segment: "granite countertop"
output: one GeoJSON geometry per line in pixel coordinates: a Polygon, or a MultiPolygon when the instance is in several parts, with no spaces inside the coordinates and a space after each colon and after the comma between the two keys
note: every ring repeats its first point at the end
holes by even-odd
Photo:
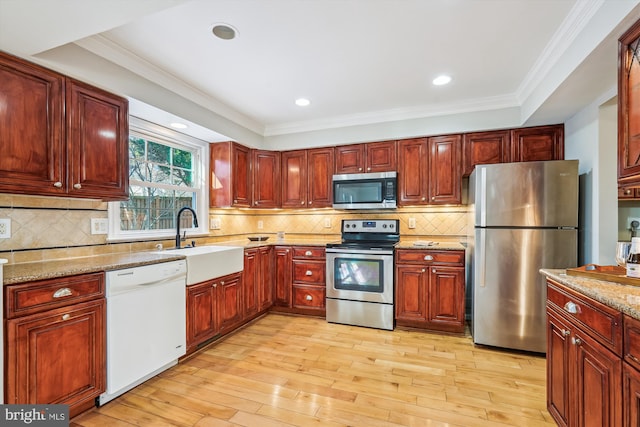
{"type": "Polygon", "coordinates": [[[640,320],[640,287],[583,277],[566,275],[566,270],[552,269],[541,269],[540,272],[550,278],[570,288],[636,319],[640,320]]]}
{"type": "Polygon", "coordinates": [[[416,240],[408,239],[406,240],[402,239],[396,247],[396,249],[405,249],[428,250],[465,250],[465,246],[459,242],[447,241],[429,241],[431,244],[427,246],[415,245],[416,240]]]}
{"type": "Polygon", "coordinates": [[[16,284],[26,282],[95,272],[122,269],[177,260],[184,259],[184,256],[165,254],[160,254],[156,252],[139,252],[137,253],[119,253],[46,261],[12,264],[4,264],[3,281],[4,285],[16,284]]]}

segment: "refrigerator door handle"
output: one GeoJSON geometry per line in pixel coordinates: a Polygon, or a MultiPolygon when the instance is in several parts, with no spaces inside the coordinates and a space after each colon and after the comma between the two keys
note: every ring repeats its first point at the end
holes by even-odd
{"type": "Polygon", "coordinates": [[[482,229],[481,228],[480,233],[479,245],[481,249],[480,251],[476,251],[478,267],[479,267],[479,281],[478,285],[481,287],[485,287],[486,273],[486,264],[485,260],[486,254],[486,230],[482,229]]]}
{"type": "Polygon", "coordinates": [[[487,196],[486,183],[487,183],[486,168],[479,168],[479,174],[478,179],[480,184],[478,197],[478,201],[475,205],[480,208],[479,211],[480,216],[479,219],[479,226],[486,226],[486,212],[487,208],[486,203],[487,196]]]}

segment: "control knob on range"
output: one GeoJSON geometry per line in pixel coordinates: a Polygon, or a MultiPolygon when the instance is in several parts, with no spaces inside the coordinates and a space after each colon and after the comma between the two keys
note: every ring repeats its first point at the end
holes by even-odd
{"type": "Polygon", "coordinates": [[[387,228],[387,224],[383,224],[382,226],[383,228],[387,228]]]}

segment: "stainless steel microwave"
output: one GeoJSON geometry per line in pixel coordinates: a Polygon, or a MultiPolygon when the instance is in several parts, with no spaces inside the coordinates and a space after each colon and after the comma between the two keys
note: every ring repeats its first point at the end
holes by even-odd
{"type": "Polygon", "coordinates": [[[333,208],[338,209],[393,209],[397,207],[397,172],[392,172],[371,173],[355,174],[347,174],[333,175],[333,208]]]}

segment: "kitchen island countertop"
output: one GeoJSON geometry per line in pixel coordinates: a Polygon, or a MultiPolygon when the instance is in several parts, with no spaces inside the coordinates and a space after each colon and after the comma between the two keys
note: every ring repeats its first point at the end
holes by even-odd
{"type": "Polygon", "coordinates": [[[640,320],[640,287],[627,285],[584,277],[567,275],[566,270],[560,269],[541,269],[540,272],[544,275],[566,286],[591,298],[608,306],[618,310],[636,319],[640,320]]]}

